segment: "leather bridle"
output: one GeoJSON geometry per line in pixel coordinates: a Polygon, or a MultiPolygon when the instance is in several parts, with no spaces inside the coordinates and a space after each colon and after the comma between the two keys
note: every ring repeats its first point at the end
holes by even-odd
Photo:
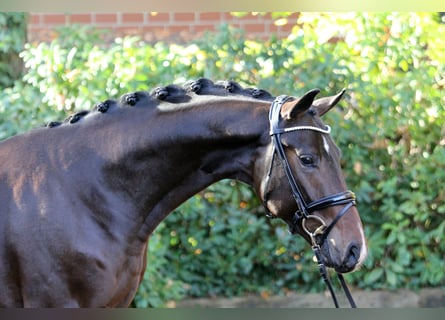
{"type": "MultiPolygon", "coordinates": [[[[272,102],[269,114],[270,132],[274,148],[269,170],[264,186],[264,204],[267,209],[268,193],[268,187],[272,171],[275,155],[279,158],[289,183],[292,193],[297,205],[297,210],[290,225],[290,232],[294,234],[296,229],[299,225],[307,233],[311,240],[313,250],[317,260],[321,274],[330,291],[336,307],[338,308],[339,306],[320,253],[321,247],[332,229],[342,216],[348,212],[351,207],[356,205],[356,199],[355,194],[351,191],[346,191],[324,197],[314,201],[307,203],[303,196],[302,192],[294,177],[281,140],[281,135],[287,133],[296,131],[309,130],[325,134],[330,134],[330,127],[321,128],[313,126],[298,126],[281,128],[279,124],[281,107],[286,102],[292,98],[285,95],[280,95],[272,102]],[[340,205],[345,205],[342,209],[332,221],[328,226],[321,217],[312,214],[313,212],[322,210],[329,207],[340,205]],[[317,227],[309,227],[308,222],[315,222],[317,227]]],[[[350,303],[351,307],[355,308],[356,306],[347,286],[341,273],[337,273],[344,291],[347,296],[350,303]]]]}

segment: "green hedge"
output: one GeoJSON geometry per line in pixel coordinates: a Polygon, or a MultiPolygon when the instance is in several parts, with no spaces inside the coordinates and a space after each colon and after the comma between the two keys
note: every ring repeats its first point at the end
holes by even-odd
{"type": "MultiPolygon", "coordinates": [[[[94,103],[131,91],[147,90],[159,85],[182,82],[192,78],[233,79],[247,85],[264,88],[275,94],[299,94],[314,87],[322,88],[322,95],[333,94],[344,87],[348,89],[346,98],[336,112],[330,112],[325,121],[333,126],[333,135],[343,152],[343,164],[348,186],[356,192],[369,246],[369,255],[362,269],[348,276],[350,283],[361,288],[414,288],[445,285],[445,244],[443,237],[445,226],[445,110],[444,106],[445,66],[445,44],[442,39],[445,29],[434,14],[371,14],[350,13],[346,14],[301,14],[297,25],[287,39],[270,38],[266,41],[248,41],[242,31],[223,26],[219,32],[187,45],[148,44],[135,37],[116,39],[112,45],[102,44],[99,34],[92,30],[66,29],[61,31],[61,37],[48,44],[27,45],[22,55],[29,69],[23,81],[0,94],[0,139],[48,121],[62,118],[75,110],[91,108],[94,103]]],[[[134,302],[135,306],[158,306],[185,296],[231,295],[283,293],[287,290],[314,291],[324,289],[307,245],[300,237],[290,237],[283,223],[264,219],[264,212],[250,188],[232,181],[222,181],[189,200],[166,219],[151,237],[148,259],[149,266],[134,302]]]]}
{"type": "Polygon", "coordinates": [[[22,61],[19,57],[19,54],[23,49],[24,44],[26,40],[26,28],[27,16],[25,13],[5,12],[0,12],[0,89],[12,86],[15,80],[21,77],[23,70],[23,65],[22,61]]]}

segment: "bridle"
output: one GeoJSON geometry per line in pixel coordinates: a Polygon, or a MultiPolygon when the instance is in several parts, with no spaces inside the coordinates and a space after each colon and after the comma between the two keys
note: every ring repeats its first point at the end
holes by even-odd
{"type": "MultiPolygon", "coordinates": [[[[320,199],[307,203],[299,186],[296,182],[286,155],[281,139],[281,135],[289,132],[307,130],[318,132],[321,134],[330,134],[330,127],[321,128],[313,126],[298,126],[283,128],[279,127],[280,113],[282,105],[292,97],[284,95],[280,95],[272,102],[269,114],[270,132],[274,148],[269,170],[264,186],[264,204],[267,209],[268,194],[267,191],[271,175],[275,156],[279,158],[289,183],[292,193],[297,205],[297,210],[290,225],[290,232],[294,234],[296,229],[300,224],[305,233],[307,233],[311,240],[313,250],[323,279],[327,285],[330,291],[336,308],[340,307],[339,306],[320,253],[321,247],[332,229],[342,216],[348,212],[351,207],[356,205],[356,199],[355,194],[351,191],[346,191],[320,198],[320,199]],[[344,205],[343,209],[336,216],[328,226],[321,217],[311,214],[314,212],[336,205],[344,205]],[[309,220],[319,225],[315,228],[309,228],[308,224],[309,220]]],[[[342,286],[351,306],[355,309],[356,305],[341,273],[337,273],[342,286]]]]}

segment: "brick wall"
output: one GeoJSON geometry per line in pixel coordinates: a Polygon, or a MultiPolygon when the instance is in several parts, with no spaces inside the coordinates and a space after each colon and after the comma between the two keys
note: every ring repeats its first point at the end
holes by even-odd
{"type": "Polygon", "coordinates": [[[162,40],[172,42],[184,42],[201,36],[206,31],[215,31],[220,24],[226,23],[245,30],[248,38],[267,39],[272,33],[282,38],[287,36],[296,22],[299,14],[294,14],[288,18],[288,23],[284,25],[276,24],[269,14],[264,16],[259,14],[251,13],[241,18],[234,17],[230,13],[218,12],[183,12],[155,13],[151,12],[135,13],[118,12],[120,13],[91,13],[75,14],[53,13],[30,13],[28,28],[28,41],[49,41],[55,36],[55,29],[59,26],[78,24],[86,24],[111,30],[108,34],[109,39],[119,36],[132,35],[138,35],[143,39],[149,42],[153,42],[162,40]]]}

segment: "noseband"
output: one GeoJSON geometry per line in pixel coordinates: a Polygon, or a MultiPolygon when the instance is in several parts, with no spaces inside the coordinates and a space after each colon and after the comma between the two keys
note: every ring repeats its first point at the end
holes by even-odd
{"type": "MultiPolygon", "coordinates": [[[[307,130],[318,132],[321,134],[329,134],[331,129],[329,126],[322,128],[311,126],[297,126],[286,128],[280,128],[279,125],[281,106],[291,98],[285,95],[280,95],[272,103],[269,114],[270,129],[270,133],[273,143],[274,149],[268,174],[264,189],[267,192],[275,155],[277,155],[283,167],[297,205],[297,210],[294,215],[290,228],[290,233],[295,233],[297,226],[301,226],[311,239],[312,247],[318,263],[321,274],[330,291],[336,307],[338,308],[339,306],[320,253],[321,248],[328,235],[335,225],[340,219],[350,208],[356,204],[356,199],[355,194],[351,191],[346,191],[324,197],[314,201],[307,203],[300,188],[295,179],[281,141],[281,135],[289,132],[307,130]],[[336,216],[328,226],[321,217],[312,214],[313,212],[322,210],[329,207],[339,205],[344,205],[343,209],[336,216]],[[308,224],[309,220],[319,225],[315,228],[309,228],[308,224]]],[[[351,295],[341,274],[337,273],[344,291],[347,296],[350,303],[351,307],[356,307],[351,295]]],[[[264,204],[267,209],[268,193],[264,192],[264,204]]]]}

